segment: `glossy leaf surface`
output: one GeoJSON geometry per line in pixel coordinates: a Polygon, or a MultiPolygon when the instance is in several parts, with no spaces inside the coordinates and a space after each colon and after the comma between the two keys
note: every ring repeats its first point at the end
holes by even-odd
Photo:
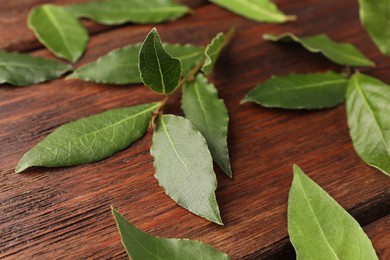
{"type": "Polygon", "coordinates": [[[139,58],[139,69],[141,74],[141,78],[145,85],[154,91],[163,94],[168,94],[175,90],[178,85],[181,75],[181,61],[177,58],[173,58],[164,48],[161,42],[160,37],[155,27],[148,35],[141,47],[139,58]]]}
{"type": "Polygon", "coordinates": [[[350,80],[346,98],[348,121],[351,136],[355,149],[361,158],[368,164],[379,169],[386,174],[390,176],[390,122],[389,118],[390,112],[390,86],[374,78],[361,74],[355,74],[350,80]]]}
{"type": "Polygon", "coordinates": [[[16,172],[20,172],[30,167],[35,166],[53,167],[70,166],[84,164],[100,160],[108,157],[117,152],[126,148],[132,143],[142,137],[146,131],[148,127],[152,112],[158,108],[159,104],[153,103],[126,108],[114,109],[106,112],[81,119],[61,126],[41,142],[25,154],[16,168],[16,172]]]}
{"type": "Polygon", "coordinates": [[[378,258],[370,240],[364,232],[357,221],[345,210],[328,194],[324,190],[308,177],[303,172],[296,164],[294,167],[294,179],[290,190],[288,204],[288,228],[290,239],[295,249],[297,255],[297,259],[351,260],[362,259],[373,260],[378,258]]]}
{"type": "Polygon", "coordinates": [[[337,74],[333,72],[326,72],[328,73],[316,74],[291,74],[287,76],[274,76],[269,80],[258,85],[247,94],[241,103],[250,102],[254,102],[265,107],[274,107],[288,109],[320,109],[333,107],[343,102],[348,84],[348,81],[343,74],[337,74]]]}
{"type": "Polygon", "coordinates": [[[222,221],[220,215],[215,193],[217,186],[217,182],[213,167],[212,158],[207,146],[206,140],[196,128],[192,125],[190,121],[182,117],[170,115],[163,115],[158,121],[153,138],[153,144],[151,149],[151,153],[154,158],[154,164],[156,171],[155,176],[168,195],[178,204],[197,215],[216,223],[222,225],[222,221]]]}
{"type": "Polygon", "coordinates": [[[154,236],[142,231],[130,223],[119,213],[114,209],[111,210],[114,217],[124,246],[128,255],[134,260],[142,259],[157,260],[165,259],[188,260],[195,260],[199,259],[212,260],[227,260],[231,258],[228,255],[219,251],[212,247],[199,241],[184,239],[166,238],[154,236]]]}
{"type": "Polygon", "coordinates": [[[40,42],[44,45],[57,56],[65,59],[71,62],[74,62],[78,60],[86,48],[89,37],[87,32],[83,25],[73,16],[61,7],[47,4],[33,8],[31,11],[28,20],[28,24],[40,42]]]}
{"type": "Polygon", "coordinates": [[[74,4],[67,7],[67,10],[75,16],[81,18],[87,18],[93,20],[98,23],[106,25],[117,25],[129,22],[142,24],[157,23],[175,20],[192,11],[187,6],[179,4],[171,0],[107,0],[105,1],[96,1],[85,3],[74,4]]]}
{"type": "MultiPolygon", "coordinates": [[[[124,84],[143,83],[140,77],[139,64],[139,52],[142,44],[136,44],[134,45],[129,45],[123,48],[117,49],[99,58],[98,60],[85,65],[78,69],[67,78],[76,78],[99,83],[114,84],[124,84]]],[[[171,56],[176,57],[181,61],[183,74],[187,74],[193,67],[201,61],[204,48],[192,45],[164,44],[164,48],[171,56]]]]}
{"type": "Polygon", "coordinates": [[[388,0],[359,0],[360,8],[360,18],[363,25],[371,37],[374,42],[383,54],[390,56],[390,30],[384,29],[384,25],[387,29],[390,24],[390,10],[389,6],[390,4],[388,0]]]}
{"type": "Polygon", "coordinates": [[[284,22],[296,20],[296,16],[286,15],[280,11],[276,5],[270,0],[210,0],[210,2],[214,3],[232,12],[245,17],[251,20],[260,22],[275,23],[284,23],[284,22]]]}
{"type": "Polygon", "coordinates": [[[294,35],[290,33],[286,33],[278,36],[266,34],[263,36],[265,40],[288,42],[295,42],[300,44],[309,51],[315,53],[321,53],[329,59],[334,62],[341,65],[356,66],[375,66],[374,62],[370,60],[357,49],[357,48],[350,44],[336,42],[331,39],[325,34],[321,34],[313,36],[305,37],[299,37],[294,35]]]}
{"type": "Polygon", "coordinates": [[[71,66],[54,60],[50,60],[37,57],[30,56],[26,54],[19,53],[13,52],[6,52],[0,51],[0,84],[7,83],[17,86],[26,86],[35,84],[55,79],[61,76],[65,73],[72,70],[71,66]]]}
{"type": "Polygon", "coordinates": [[[198,129],[205,138],[212,156],[224,172],[230,177],[232,177],[232,173],[229,156],[227,143],[228,127],[228,123],[229,119],[228,115],[228,111],[223,100],[218,98],[218,94],[214,85],[208,83],[207,79],[202,74],[198,74],[197,79],[184,87],[182,105],[186,118],[190,120],[193,125],[198,129]]]}

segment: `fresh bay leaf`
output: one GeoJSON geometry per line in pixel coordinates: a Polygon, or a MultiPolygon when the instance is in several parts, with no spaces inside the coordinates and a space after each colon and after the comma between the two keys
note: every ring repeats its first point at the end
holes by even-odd
{"type": "Polygon", "coordinates": [[[346,97],[346,102],[348,121],[350,131],[350,135],[353,141],[354,147],[359,156],[368,164],[380,170],[390,176],[390,122],[389,118],[390,112],[390,86],[374,78],[358,73],[351,77],[346,97]]]}
{"type": "Polygon", "coordinates": [[[218,98],[217,90],[213,84],[209,84],[206,77],[199,73],[195,80],[186,85],[183,90],[182,107],[184,111],[186,118],[190,120],[192,124],[196,127],[205,138],[212,156],[222,170],[230,177],[232,177],[232,173],[229,156],[227,143],[228,125],[229,118],[228,115],[228,111],[223,100],[218,98]]]}
{"type": "MultiPolygon", "coordinates": [[[[67,78],[69,79],[76,78],[97,83],[114,84],[126,84],[143,83],[140,77],[139,64],[139,55],[141,44],[135,44],[133,45],[129,45],[125,47],[117,49],[99,58],[98,60],[85,65],[78,69],[67,78]]],[[[202,60],[204,48],[188,44],[184,45],[174,44],[163,44],[166,51],[172,56],[177,58],[181,61],[183,74],[187,74],[192,68],[202,60]]]]}
{"type": "Polygon", "coordinates": [[[182,117],[171,115],[163,115],[158,121],[153,138],[153,144],[151,148],[151,153],[154,158],[154,164],[156,171],[155,176],[165,191],[176,203],[197,215],[223,226],[215,194],[217,186],[217,182],[213,167],[212,158],[207,146],[206,140],[196,128],[192,125],[190,121],[182,117]]]}
{"type": "Polygon", "coordinates": [[[139,69],[141,74],[141,78],[145,85],[157,93],[168,94],[174,91],[178,85],[181,77],[181,61],[177,58],[173,58],[164,48],[161,42],[160,37],[156,29],[153,28],[146,38],[143,44],[142,44],[139,56],[139,69]]]}
{"type": "Polygon", "coordinates": [[[41,142],[25,154],[16,168],[16,172],[21,172],[33,166],[56,167],[80,165],[104,159],[119,151],[124,149],[143,136],[147,129],[153,112],[159,107],[159,103],[153,103],[125,108],[115,109],[81,119],[61,126],[41,142]]]}
{"type": "Polygon", "coordinates": [[[129,22],[143,24],[158,23],[175,20],[191,12],[191,9],[184,5],[178,4],[171,0],[111,0],[107,1],[96,1],[85,3],[74,4],[67,7],[66,9],[75,16],[79,18],[87,18],[104,25],[117,25],[129,22]]]}
{"type": "Polygon", "coordinates": [[[383,54],[390,55],[390,34],[389,30],[383,28],[388,28],[390,25],[390,17],[389,0],[374,0],[376,1],[368,0],[359,0],[360,10],[360,19],[363,25],[371,37],[374,42],[383,54]]]}
{"type": "Polygon", "coordinates": [[[328,108],[336,106],[344,101],[346,90],[348,85],[348,81],[344,75],[331,72],[325,72],[327,73],[315,74],[291,74],[287,76],[274,76],[269,80],[263,83],[259,84],[247,94],[241,103],[250,102],[254,102],[265,107],[272,107],[288,109],[319,109],[328,108]]]}
{"type": "Polygon", "coordinates": [[[260,22],[273,23],[283,23],[289,21],[293,21],[297,19],[297,17],[292,15],[286,15],[278,9],[278,7],[270,0],[211,0],[209,1],[220,6],[232,12],[245,17],[251,20],[260,22]]]}
{"type": "Polygon", "coordinates": [[[290,190],[288,204],[288,230],[291,241],[295,249],[297,255],[297,259],[316,259],[337,260],[341,259],[346,260],[365,259],[369,260],[378,259],[374,249],[370,240],[356,220],[344,209],[324,190],[307,176],[304,173],[296,164],[294,167],[294,179],[290,190]]]}
{"type": "Polygon", "coordinates": [[[53,60],[45,59],[37,57],[30,56],[26,54],[19,53],[13,52],[6,52],[0,51],[0,84],[7,83],[17,86],[26,86],[35,84],[55,79],[72,70],[72,66],[53,60]]]}
{"type": "Polygon", "coordinates": [[[45,4],[34,8],[31,11],[28,18],[28,25],[40,42],[57,56],[65,59],[71,62],[74,62],[78,60],[84,51],[87,45],[89,37],[87,31],[79,21],[61,7],[49,4],[45,4]]]}
{"type": "Polygon", "coordinates": [[[375,66],[374,62],[370,60],[364,55],[355,47],[352,44],[340,43],[334,41],[324,34],[306,37],[298,37],[291,33],[285,33],[278,36],[274,35],[266,34],[263,37],[264,39],[274,41],[291,42],[295,42],[300,44],[306,49],[311,52],[316,53],[322,53],[326,57],[337,64],[351,66],[375,66]]]}
{"type": "Polygon", "coordinates": [[[119,213],[114,209],[111,210],[114,217],[124,246],[129,257],[134,260],[143,259],[153,260],[152,259],[160,260],[163,259],[188,260],[195,260],[199,259],[212,260],[227,260],[231,258],[228,255],[206,244],[199,241],[184,239],[166,238],[154,236],[142,231],[130,223],[119,213]]]}
{"type": "Polygon", "coordinates": [[[207,75],[208,74],[212,71],[216,63],[223,48],[226,46],[233,36],[235,29],[230,29],[226,34],[221,32],[216,35],[216,36],[206,48],[205,53],[205,61],[203,66],[201,70],[207,75]]]}

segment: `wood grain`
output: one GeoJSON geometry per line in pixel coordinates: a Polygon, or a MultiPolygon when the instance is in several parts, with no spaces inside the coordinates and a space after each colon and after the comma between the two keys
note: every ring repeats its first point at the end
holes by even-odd
{"type": "MultiPolygon", "coordinates": [[[[328,70],[343,71],[342,67],[336,66],[321,56],[307,52],[297,45],[268,43],[262,39],[262,34],[290,31],[299,34],[328,33],[334,40],[351,42],[377,63],[378,68],[360,70],[390,84],[389,60],[379,53],[359,23],[357,2],[353,0],[317,0],[297,1],[275,0],[286,13],[298,15],[299,20],[294,23],[279,25],[262,24],[249,21],[210,4],[203,4],[195,9],[195,14],[174,22],[157,26],[163,41],[206,45],[217,32],[228,30],[232,25],[237,28],[236,37],[225,51],[210,79],[218,86],[220,97],[225,98],[231,119],[229,142],[234,176],[231,181],[217,168],[219,185],[217,196],[225,226],[221,227],[195,216],[178,206],[166,196],[153,176],[154,171],[149,150],[152,135],[151,131],[142,139],[127,149],[106,160],[92,164],[69,168],[48,169],[38,168],[23,174],[14,174],[14,167],[23,154],[60,125],[76,119],[110,109],[154,101],[162,98],[140,85],[124,86],[101,85],[75,80],[60,80],[25,88],[2,86],[0,90],[0,166],[0,259],[126,259],[109,207],[113,205],[129,220],[142,229],[156,235],[196,239],[209,243],[237,259],[288,259],[294,257],[287,235],[286,202],[292,179],[292,164],[297,163],[312,178],[327,191],[363,225],[375,222],[367,229],[386,232],[383,220],[390,212],[390,180],[385,175],[363,163],[354,151],[349,137],[344,104],[334,109],[312,112],[267,109],[251,104],[239,105],[240,99],[257,83],[266,80],[273,74],[284,75],[294,72],[316,72],[328,70]]],[[[126,25],[110,28],[92,37],[85,55],[77,66],[91,61],[115,48],[142,41],[152,25],[126,25]]],[[[9,35],[15,49],[29,49],[30,38],[15,33],[13,39],[11,28],[3,27],[9,35]]],[[[168,106],[165,113],[181,114],[178,95],[168,106]]],[[[21,0],[8,2],[9,11],[17,14],[26,4],[21,0]]],[[[381,257],[389,255],[388,236],[384,242],[373,243],[379,247],[378,253],[381,257]]],[[[41,49],[31,54],[54,58],[47,50],[41,49]]],[[[72,1],[52,1],[66,3],[72,1]]]]}

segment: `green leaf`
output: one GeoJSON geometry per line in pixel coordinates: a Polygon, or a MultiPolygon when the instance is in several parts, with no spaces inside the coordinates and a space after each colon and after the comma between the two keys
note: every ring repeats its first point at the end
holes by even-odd
{"type": "Polygon", "coordinates": [[[178,204],[197,215],[223,226],[215,194],[217,186],[217,182],[213,167],[212,158],[208,149],[205,138],[201,134],[187,119],[178,116],[168,115],[163,115],[158,121],[153,138],[153,144],[151,148],[151,153],[154,158],[154,164],[156,171],[155,176],[168,195],[178,204]]]}
{"type": "Polygon", "coordinates": [[[35,84],[50,80],[55,79],[61,76],[65,73],[72,70],[71,66],[54,60],[50,60],[31,56],[24,54],[13,52],[11,53],[0,51],[0,84],[7,83],[17,86],[26,86],[35,84]]]}
{"type": "Polygon", "coordinates": [[[251,20],[260,22],[273,23],[283,23],[289,21],[293,21],[297,19],[297,16],[286,15],[278,9],[278,7],[270,0],[210,0],[210,2],[214,3],[232,12],[245,17],[251,20]]]}
{"type": "Polygon", "coordinates": [[[112,213],[114,217],[124,246],[129,257],[134,260],[142,259],[155,260],[167,259],[184,260],[195,260],[199,259],[212,260],[227,260],[231,258],[228,255],[219,251],[212,247],[199,241],[185,239],[165,238],[153,236],[137,228],[126,220],[122,215],[112,208],[112,213]]]}
{"type": "Polygon", "coordinates": [[[294,165],[294,179],[290,190],[288,204],[288,228],[290,239],[295,249],[297,255],[297,259],[351,260],[362,259],[367,260],[378,259],[371,242],[357,221],[345,210],[328,194],[324,190],[308,177],[303,172],[298,166],[294,165]]]}
{"type": "Polygon", "coordinates": [[[21,172],[30,167],[35,166],[54,167],[71,166],[89,163],[107,158],[113,154],[126,148],[131,144],[143,136],[148,127],[152,112],[159,107],[160,103],[153,103],[126,108],[115,109],[102,113],[88,117],[63,125],[57,129],[45,139],[25,154],[16,168],[16,172],[21,172]]]}
{"type": "Polygon", "coordinates": [[[230,177],[232,177],[232,172],[230,163],[227,143],[228,125],[229,118],[228,115],[228,111],[223,100],[218,98],[218,94],[214,85],[208,83],[207,79],[202,74],[198,74],[195,80],[184,87],[182,103],[182,107],[185,113],[186,118],[190,120],[192,124],[196,127],[205,138],[212,156],[224,172],[230,177]]]}
{"type": "Polygon", "coordinates": [[[201,70],[207,75],[207,74],[211,73],[214,68],[215,64],[217,61],[222,50],[229,42],[233,36],[235,29],[231,28],[226,35],[222,32],[217,34],[215,38],[212,41],[206,48],[205,53],[205,61],[203,66],[201,70]]]}
{"type": "Polygon", "coordinates": [[[47,4],[33,8],[31,11],[28,18],[28,24],[30,28],[34,33],[40,42],[44,45],[57,56],[65,59],[71,62],[74,62],[78,60],[86,48],[88,40],[88,33],[82,24],[73,16],[61,7],[47,4]]]}
{"type": "Polygon", "coordinates": [[[350,44],[336,42],[329,38],[327,35],[323,34],[307,37],[298,37],[293,34],[289,33],[285,33],[278,36],[267,34],[263,36],[264,39],[274,41],[291,42],[295,42],[300,44],[309,51],[315,53],[321,53],[329,59],[334,62],[341,65],[356,66],[375,66],[375,63],[362,54],[357,48],[350,44]]]}
{"type": "Polygon", "coordinates": [[[79,18],[88,18],[98,23],[106,25],[116,25],[128,22],[143,24],[154,23],[158,23],[175,20],[191,12],[191,10],[185,5],[178,4],[171,0],[112,0],[108,1],[98,1],[86,3],[74,4],[67,7],[67,10],[75,16],[79,18]]]}
{"type": "Polygon", "coordinates": [[[390,176],[390,122],[389,118],[390,112],[390,86],[374,78],[361,74],[355,74],[350,80],[349,86],[347,91],[346,100],[347,111],[350,134],[356,151],[363,160],[368,164],[380,170],[390,176]]]}
{"type": "MultiPolygon", "coordinates": [[[[140,72],[138,68],[139,64],[139,57],[138,57],[141,46],[141,44],[136,44],[134,45],[129,45],[123,48],[117,49],[100,58],[96,61],[88,64],[78,69],[67,78],[69,79],[76,78],[99,83],[114,84],[123,84],[142,83],[140,76],[140,72]]],[[[182,72],[186,74],[197,64],[202,60],[204,48],[192,45],[164,44],[164,47],[168,53],[174,57],[176,57],[181,61],[182,67],[182,72]]]]}
{"type": "Polygon", "coordinates": [[[325,72],[327,73],[315,74],[291,74],[287,76],[273,76],[270,80],[258,85],[248,93],[241,103],[250,102],[254,102],[265,107],[274,107],[288,109],[320,109],[333,107],[343,102],[348,84],[348,81],[343,74],[337,74],[333,72],[325,72]]]}
{"type": "Polygon", "coordinates": [[[146,85],[151,89],[156,92],[164,94],[168,94],[174,91],[178,85],[181,75],[181,64],[179,59],[171,57],[164,48],[161,42],[160,37],[156,29],[154,27],[146,38],[143,44],[142,44],[139,56],[139,69],[141,74],[141,78],[145,85],[146,85]]]}
{"type": "Polygon", "coordinates": [[[383,54],[390,55],[390,34],[389,30],[383,28],[388,28],[390,25],[390,17],[389,0],[359,0],[360,8],[360,18],[363,25],[371,37],[374,42],[383,54]]]}

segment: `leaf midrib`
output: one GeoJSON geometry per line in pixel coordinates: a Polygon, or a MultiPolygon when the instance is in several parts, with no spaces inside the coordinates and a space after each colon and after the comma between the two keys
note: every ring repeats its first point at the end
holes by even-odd
{"type": "MultiPolygon", "coordinates": [[[[241,2],[246,4],[248,8],[252,9],[256,9],[261,13],[266,16],[271,17],[269,18],[280,19],[285,19],[285,15],[276,12],[275,10],[274,12],[267,9],[259,5],[254,4],[246,0],[241,0],[243,1],[241,2]]],[[[274,3],[269,3],[272,4],[274,3]]]]}
{"type": "Polygon", "coordinates": [[[154,34],[153,36],[153,44],[154,50],[156,57],[159,69],[160,76],[160,80],[162,87],[162,93],[165,94],[166,92],[166,88],[164,80],[164,76],[162,72],[161,64],[160,63],[160,59],[157,51],[156,42],[157,42],[155,38],[157,37],[154,34]]]}

